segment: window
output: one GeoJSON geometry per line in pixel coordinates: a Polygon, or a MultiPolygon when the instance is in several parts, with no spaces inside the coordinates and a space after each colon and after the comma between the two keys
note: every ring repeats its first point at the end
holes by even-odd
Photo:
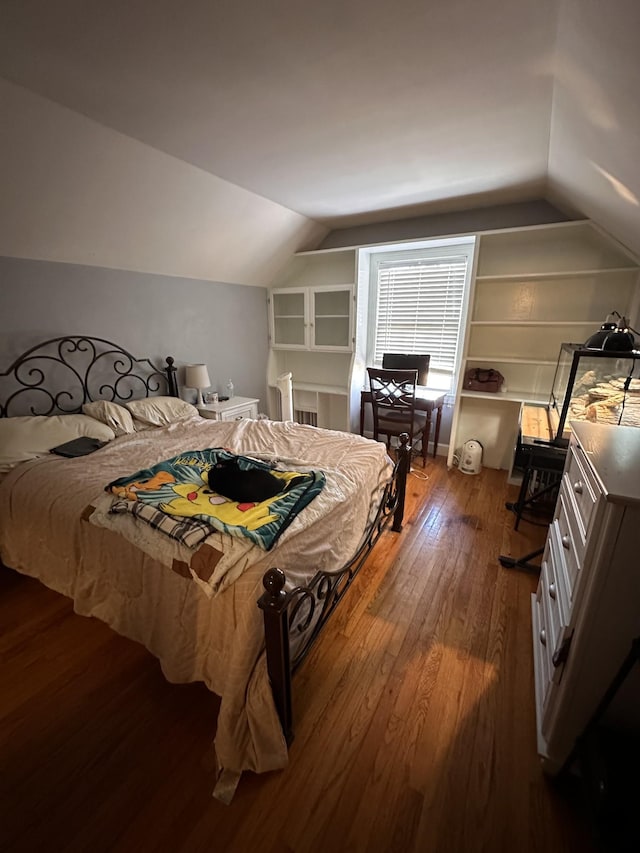
{"type": "Polygon", "coordinates": [[[383,352],[411,353],[416,354],[427,353],[431,356],[428,381],[430,387],[451,391],[459,359],[460,330],[463,307],[466,301],[471,264],[473,244],[468,242],[463,244],[381,253],[372,258],[371,270],[372,304],[376,316],[370,326],[368,362],[381,367],[383,352]]]}

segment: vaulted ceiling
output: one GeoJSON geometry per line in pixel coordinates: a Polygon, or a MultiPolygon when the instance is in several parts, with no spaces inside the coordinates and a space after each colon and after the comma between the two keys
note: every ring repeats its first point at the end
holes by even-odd
{"type": "Polygon", "coordinates": [[[640,253],[640,108],[638,104],[640,4],[634,0],[439,0],[324,0],[181,0],[15,0],[3,3],[0,30],[0,75],[9,81],[132,139],[324,226],[317,231],[447,209],[545,197],[567,210],[593,218],[631,248],[640,253]]]}

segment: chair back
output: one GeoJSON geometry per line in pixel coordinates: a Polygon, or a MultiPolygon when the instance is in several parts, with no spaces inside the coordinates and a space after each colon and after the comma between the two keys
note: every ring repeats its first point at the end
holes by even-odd
{"type": "Polygon", "coordinates": [[[415,408],[415,396],[417,380],[417,370],[394,370],[374,368],[367,368],[371,392],[373,415],[374,437],[380,432],[390,432],[397,435],[405,431],[412,437],[413,431],[415,408]]]}
{"type": "Polygon", "coordinates": [[[430,354],[383,353],[382,366],[385,369],[400,370],[411,370],[416,369],[418,373],[417,385],[426,386],[427,382],[430,360],[430,354]]]}

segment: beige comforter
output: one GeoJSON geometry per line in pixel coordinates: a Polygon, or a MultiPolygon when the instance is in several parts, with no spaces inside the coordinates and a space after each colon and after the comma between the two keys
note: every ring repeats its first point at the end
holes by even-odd
{"type": "Polygon", "coordinates": [[[199,418],[115,440],[95,454],[73,460],[50,456],[19,465],[0,483],[0,556],[5,564],[73,599],[76,613],[98,617],[121,634],[144,644],[159,660],[166,678],[172,682],[202,681],[221,698],[215,741],[218,764],[234,775],[246,769],[261,772],[286,766],[287,752],[269,686],[263,649],[262,615],[256,603],[262,592],[262,575],[271,565],[284,569],[291,584],[305,583],[318,569],[338,569],[355,552],[370,514],[371,503],[390,474],[391,467],[383,445],[360,437],[289,423],[244,420],[227,424],[199,418]],[[212,546],[223,554],[213,580],[202,581],[196,572],[175,570],[189,561],[183,546],[129,516],[106,517],[103,489],[107,482],[188,450],[222,446],[239,453],[278,460],[283,468],[322,469],[328,480],[322,492],[299,514],[270,553],[221,533],[210,537],[212,546]],[[90,522],[90,506],[102,508],[90,522]]]}

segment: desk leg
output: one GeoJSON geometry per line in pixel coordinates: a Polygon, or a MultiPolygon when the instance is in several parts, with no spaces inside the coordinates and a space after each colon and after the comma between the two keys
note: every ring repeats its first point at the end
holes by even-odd
{"type": "Polygon", "coordinates": [[[364,434],[364,429],[365,409],[365,405],[363,401],[361,401],[360,410],[360,435],[363,436],[364,434]]]}
{"type": "Polygon", "coordinates": [[[428,443],[431,431],[431,411],[427,411],[425,426],[422,441],[422,448],[423,468],[425,468],[428,454],[428,443]]]}
{"type": "Polygon", "coordinates": [[[440,430],[442,415],[442,406],[438,406],[437,413],[435,428],[433,454],[434,459],[436,456],[440,430]]]}

